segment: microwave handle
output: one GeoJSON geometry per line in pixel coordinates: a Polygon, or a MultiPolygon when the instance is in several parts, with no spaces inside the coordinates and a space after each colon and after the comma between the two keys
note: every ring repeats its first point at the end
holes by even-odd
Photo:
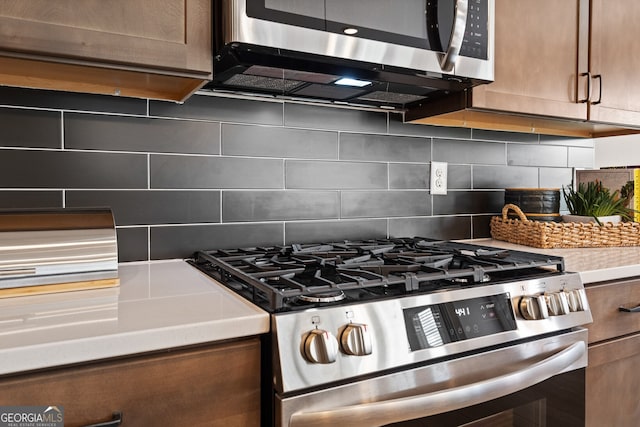
{"type": "Polygon", "coordinates": [[[379,426],[426,417],[459,409],[491,400],[517,392],[561,373],[583,357],[587,351],[584,341],[578,341],[547,358],[523,369],[500,376],[471,384],[416,396],[335,408],[314,412],[300,412],[292,414],[289,427],[323,427],[347,425],[351,427],[362,427],[379,426]]]}
{"type": "Polygon", "coordinates": [[[463,43],[467,20],[468,4],[468,0],[456,0],[454,19],[454,23],[451,34],[450,41],[445,53],[441,55],[440,62],[440,66],[443,71],[448,72],[452,71],[459,55],[463,43]]]}

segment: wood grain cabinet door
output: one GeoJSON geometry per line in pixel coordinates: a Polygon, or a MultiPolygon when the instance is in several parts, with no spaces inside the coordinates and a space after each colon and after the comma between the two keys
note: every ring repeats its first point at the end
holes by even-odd
{"type": "Polygon", "coordinates": [[[619,311],[619,307],[634,308],[640,301],[640,278],[610,281],[586,286],[586,291],[594,322],[588,325],[589,344],[588,365],[586,372],[586,426],[591,427],[612,426],[627,427],[637,426],[640,418],[640,395],[638,388],[640,379],[640,313],[619,311]]]}
{"type": "MultiPolygon", "coordinates": [[[[588,325],[590,344],[612,339],[636,333],[640,334],[640,313],[619,311],[619,307],[631,308],[640,303],[640,278],[631,278],[633,279],[611,281],[587,286],[586,292],[594,322],[588,325]]],[[[640,352],[640,346],[637,351],[640,352]]]]}
{"type": "MultiPolygon", "coordinates": [[[[147,93],[119,93],[119,88],[157,86],[158,98],[163,98],[162,92],[192,91],[212,77],[211,24],[211,0],[28,0],[0,0],[0,83],[67,90],[153,97],[153,92],[147,93]],[[72,83],[59,87],[60,83],[66,79],[72,83]]],[[[179,95],[163,97],[169,99],[179,99],[179,95]]]]}
{"type": "Polygon", "coordinates": [[[590,120],[612,123],[635,125],[640,124],[640,25],[640,2],[636,0],[592,0],[590,67],[594,82],[592,101],[590,107],[590,120]]]}
{"type": "Polygon", "coordinates": [[[63,406],[65,427],[79,427],[109,421],[115,411],[122,413],[122,426],[141,427],[158,426],[245,427],[260,426],[260,344],[258,338],[199,348],[175,351],[36,373],[0,378],[0,406],[63,406]]]}
{"type": "Polygon", "coordinates": [[[590,345],[588,354],[589,364],[586,371],[586,427],[594,427],[612,426],[621,427],[636,427],[640,418],[640,395],[638,389],[640,381],[640,333],[593,345],[590,345]]]}
{"type": "Polygon", "coordinates": [[[579,61],[583,61],[586,73],[588,22],[588,6],[577,0],[496,0],[495,7],[495,82],[477,87],[473,89],[472,107],[477,108],[527,114],[586,120],[588,106],[579,99],[586,96],[586,77],[580,77],[579,61]]]}

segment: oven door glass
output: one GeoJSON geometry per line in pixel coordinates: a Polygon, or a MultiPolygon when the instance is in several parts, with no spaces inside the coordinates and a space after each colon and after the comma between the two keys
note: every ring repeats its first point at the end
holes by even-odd
{"type": "MultiPolygon", "coordinates": [[[[356,37],[439,52],[447,51],[456,20],[455,1],[449,0],[426,1],[422,0],[406,0],[394,2],[391,8],[389,0],[328,0],[324,1],[308,0],[299,1],[285,0],[246,0],[247,15],[254,18],[340,34],[348,34],[356,37]],[[356,33],[345,31],[357,29],[356,33]]],[[[488,32],[488,0],[468,0],[466,22],[462,22],[461,29],[465,32],[460,55],[487,60],[488,32]]]]}
{"type": "Polygon", "coordinates": [[[422,427],[427,426],[442,427],[447,426],[482,427],[576,427],[585,425],[585,372],[584,368],[553,377],[543,382],[516,393],[484,403],[449,412],[415,420],[389,424],[385,426],[401,427],[422,427]]]}

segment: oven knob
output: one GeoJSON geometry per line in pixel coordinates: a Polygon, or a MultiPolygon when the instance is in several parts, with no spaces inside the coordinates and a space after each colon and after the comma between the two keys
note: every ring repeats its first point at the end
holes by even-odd
{"type": "Polygon", "coordinates": [[[582,289],[574,289],[576,290],[567,291],[566,295],[569,306],[570,311],[574,312],[579,311],[584,311],[588,310],[588,303],[586,297],[586,292],[582,289]]]}
{"type": "Polygon", "coordinates": [[[566,296],[569,307],[569,310],[572,312],[583,311],[583,307],[582,307],[580,298],[578,296],[575,292],[576,291],[566,291],[566,296]]]}
{"type": "Polygon", "coordinates": [[[521,298],[518,305],[520,313],[526,320],[536,320],[550,317],[547,308],[547,303],[543,295],[538,296],[525,296],[521,298]]]}
{"type": "Polygon", "coordinates": [[[340,337],[340,343],[343,351],[347,354],[357,356],[362,356],[372,354],[372,344],[371,335],[367,324],[349,323],[345,328],[340,337]]]}
{"type": "Polygon", "coordinates": [[[326,330],[314,329],[308,333],[303,343],[304,356],[309,362],[321,364],[327,364],[335,362],[338,352],[338,344],[335,336],[326,330]]]}
{"type": "Polygon", "coordinates": [[[556,316],[568,314],[570,310],[566,294],[565,292],[560,292],[556,293],[546,294],[547,304],[548,308],[551,315],[556,316]]]}

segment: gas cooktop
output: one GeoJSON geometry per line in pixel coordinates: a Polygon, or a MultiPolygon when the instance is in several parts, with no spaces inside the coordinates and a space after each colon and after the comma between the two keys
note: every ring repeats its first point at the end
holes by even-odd
{"type": "Polygon", "coordinates": [[[540,254],[502,249],[465,243],[414,237],[260,247],[226,250],[208,250],[196,252],[190,263],[223,284],[269,312],[276,313],[339,304],[357,303],[406,295],[442,291],[560,274],[564,272],[563,258],[540,254]]]}

